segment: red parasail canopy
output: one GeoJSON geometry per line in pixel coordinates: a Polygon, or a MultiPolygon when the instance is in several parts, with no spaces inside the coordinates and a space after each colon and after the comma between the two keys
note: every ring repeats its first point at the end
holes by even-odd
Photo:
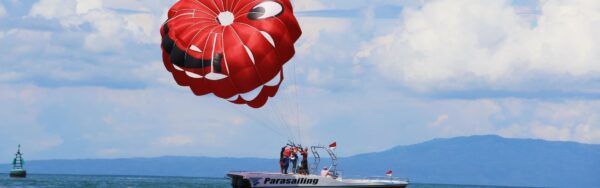
{"type": "Polygon", "coordinates": [[[274,97],[283,79],[283,65],[291,59],[295,53],[294,44],[301,35],[301,30],[293,12],[292,6],[289,0],[180,0],[172,6],[168,13],[168,19],[161,28],[163,60],[166,69],[171,72],[176,82],[181,86],[190,87],[194,94],[199,96],[211,94],[237,104],[244,104],[256,108],[262,107],[267,101],[269,97],[274,97]]]}

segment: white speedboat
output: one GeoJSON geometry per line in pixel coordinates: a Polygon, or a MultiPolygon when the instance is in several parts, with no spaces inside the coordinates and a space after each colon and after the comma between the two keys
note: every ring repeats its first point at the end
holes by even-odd
{"type": "Polygon", "coordinates": [[[327,176],[323,176],[314,174],[307,175],[295,174],[288,174],[261,172],[231,172],[226,175],[231,179],[231,184],[233,188],[256,188],[279,187],[311,187],[315,188],[320,187],[324,188],[329,187],[350,187],[373,188],[404,188],[409,184],[409,180],[393,177],[385,177],[358,179],[344,179],[336,169],[337,163],[337,158],[333,151],[327,147],[319,146],[312,146],[312,152],[314,156],[314,161],[312,165],[311,171],[315,173],[319,166],[320,158],[317,149],[322,149],[327,151],[331,158],[332,162],[331,167],[327,176]]]}
{"type": "Polygon", "coordinates": [[[403,188],[407,186],[409,182],[406,180],[395,178],[379,178],[357,179],[343,179],[340,177],[334,178],[330,176],[306,175],[298,175],[274,173],[248,172],[231,172],[226,175],[231,178],[232,183],[231,184],[233,188],[254,188],[258,187],[262,188],[271,187],[347,187],[376,188],[403,188]]]}

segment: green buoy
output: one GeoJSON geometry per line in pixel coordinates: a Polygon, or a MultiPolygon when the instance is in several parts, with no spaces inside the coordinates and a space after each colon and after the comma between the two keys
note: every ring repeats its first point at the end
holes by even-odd
{"type": "Polygon", "coordinates": [[[20,146],[19,144],[17,154],[16,152],[15,157],[13,160],[13,167],[10,172],[10,177],[17,178],[25,178],[27,174],[26,170],[24,168],[24,164],[25,162],[22,157],[22,153],[20,151],[20,146]]]}

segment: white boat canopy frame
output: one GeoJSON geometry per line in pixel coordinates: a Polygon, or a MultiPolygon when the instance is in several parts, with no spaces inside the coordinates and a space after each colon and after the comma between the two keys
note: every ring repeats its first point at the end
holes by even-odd
{"type": "Polygon", "coordinates": [[[337,178],[339,174],[338,175],[337,168],[337,157],[333,150],[332,150],[328,147],[323,146],[319,145],[321,146],[311,146],[311,150],[313,154],[314,158],[313,163],[311,166],[311,172],[315,175],[318,171],[320,163],[320,155],[318,151],[319,150],[325,150],[328,154],[330,156],[331,162],[331,166],[329,167],[329,171],[333,173],[332,174],[333,178],[337,178]]]}

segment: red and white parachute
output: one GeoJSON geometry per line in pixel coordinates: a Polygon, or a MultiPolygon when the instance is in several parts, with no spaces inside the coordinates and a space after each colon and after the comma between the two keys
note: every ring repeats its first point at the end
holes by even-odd
{"type": "Polygon", "coordinates": [[[168,13],[168,19],[161,28],[163,60],[164,64],[179,85],[190,87],[194,94],[201,96],[211,94],[237,104],[244,104],[256,108],[262,107],[267,101],[269,97],[274,97],[283,79],[283,65],[291,59],[295,53],[294,44],[301,35],[301,30],[293,12],[290,0],[180,0],[172,6],[168,13]]]}

